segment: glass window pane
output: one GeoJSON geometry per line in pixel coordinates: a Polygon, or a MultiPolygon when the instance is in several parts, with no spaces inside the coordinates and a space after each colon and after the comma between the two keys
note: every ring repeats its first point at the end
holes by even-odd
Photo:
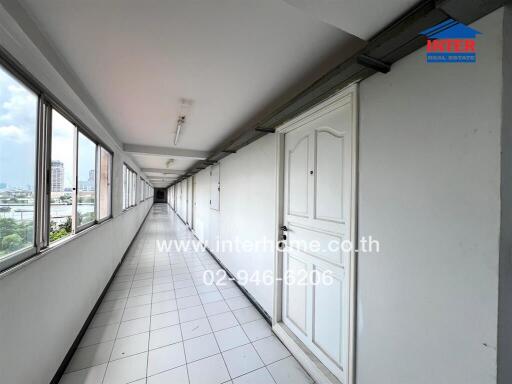
{"type": "Polygon", "coordinates": [[[126,167],[127,166],[123,165],[123,209],[126,209],[127,205],[127,199],[126,201],[127,191],[127,178],[126,167]]]}
{"type": "Polygon", "coordinates": [[[35,175],[35,150],[37,123],[37,109],[38,97],[1,67],[0,68],[0,261],[17,251],[34,245],[35,175]]]}
{"type": "Polygon", "coordinates": [[[81,133],[78,134],[78,153],[77,170],[78,180],[77,203],[77,226],[79,227],[95,220],[95,203],[96,197],[95,193],[96,187],[96,144],[81,133]]]}
{"type": "Polygon", "coordinates": [[[75,185],[74,160],[74,144],[75,126],[57,111],[52,110],[52,128],[51,151],[51,187],[50,204],[50,231],[49,238],[51,242],[61,239],[72,233],[72,219],[73,189],[75,185]]]}
{"type": "Polygon", "coordinates": [[[99,189],[98,197],[99,195],[98,207],[99,213],[98,218],[103,219],[110,216],[111,210],[110,206],[111,206],[110,200],[111,194],[111,177],[112,157],[110,153],[106,150],[104,148],[100,148],[99,161],[99,179],[98,183],[99,189]]]}

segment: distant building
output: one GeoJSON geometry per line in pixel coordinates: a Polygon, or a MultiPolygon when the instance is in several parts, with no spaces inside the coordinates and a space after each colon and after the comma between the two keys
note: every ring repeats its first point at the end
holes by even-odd
{"type": "Polygon", "coordinates": [[[84,192],[94,192],[95,190],[95,170],[90,170],[89,173],[88,180],[86,181],[78,181],[78,190],[84,192]]]}
{"type": "Polygon", "coordinates": [[[59,161],[52,161],[51,164],[51,191],[54,192],[63,192],[64,188],[64,166],[63,162],[59,161]]]}

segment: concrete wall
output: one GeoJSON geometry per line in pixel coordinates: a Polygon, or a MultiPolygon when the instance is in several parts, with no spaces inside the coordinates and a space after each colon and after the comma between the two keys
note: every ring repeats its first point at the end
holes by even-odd
{"type": "Polygon", "coordinates": [[[502,10],[499,10],[472,25],[483,34],[477,38],[478,64],[426,64],[424,48],[394,64],[390,74],[376,75],[362,82],[360,89],[359,231],[361,236],[371,235],[380,241],[382,252],[359,255],[358,267],[357,384],[424,384],[428,383],[479,384],[496,383],[496,367],[498,275],[498,245],[500,210],[500,157],[502,54],[502,10]]]}
{"type": "MultiPolygon", "coordinates": [[[[272,135],[268,135],[220,161],[220,211],[210,209],[210,173],[209,168],[198,173],[195,178],[194,230],[201,241],[205,242],[212,251],[233,274],[246,273],[250,276],[257,272],[261,278],[264,272],[273,273],[274,252],[271,246],[250,250],[244,247],[244,242],[261,243],[265,240],[274,241],[275,232],[276,188],[276,138],[272,135]],[[233,248],[221,244],[228,240],[233,242],[233,248]],[[222,247],[217,247],[218,239],[222,247]]],[[[272,315],[273,297],[273,286],[252,282],[248,282],[245,287],[264,309],[268,314],[272,315]]]]}
{"type": "Polygon", "coordinates": [[[46,251],[40,256],[16,271],[0,278],[0,379],[1,383],[45,384],[51,380],[126,250],[151,206],[153,200],[147,200],[122,213],[122,165],[124,161],[141,176],[140,170],[128,155],[123,152],[118,142],[98,120],[34,45],[8,13],[0,5],[0,44],[10,52],[17,60],[75,113],[98,137],[114,151],[113,178],[113,219],[91,228],[69,240],[46,251]]]}
{"type": "Polygon", "coordinates": [[[503,27],[503,85],[501,151],[501,223],[500,246],[499,301],[498,334],[498,384],[507,384],[512,382],[512,260],[512,140],[512,95],[512,9],[509,4],[505,9],[503,27]]]}

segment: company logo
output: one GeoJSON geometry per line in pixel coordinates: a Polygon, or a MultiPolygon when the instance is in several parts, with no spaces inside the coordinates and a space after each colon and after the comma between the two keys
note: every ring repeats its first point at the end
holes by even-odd
{"type": "Polygon", "coordinates": [[[427,37],[427,63],[476,63],[476,37],[480,32],[461,23],[452,19],[449,19],[439,24],[419,33],[427,37]]]}

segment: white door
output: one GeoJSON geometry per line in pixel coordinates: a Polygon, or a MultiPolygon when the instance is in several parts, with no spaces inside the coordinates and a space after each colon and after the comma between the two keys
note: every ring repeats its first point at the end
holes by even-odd
{"type": "Polygon", "coordinates": [[[186,222],[187,218],[186,217],[186,200],[187,190],[186,181],[183,181],[179,184],[181,184],[181,199],[180,203],[181,205],[181,210],[180,214],[182,219],[186,222]]]}
{"type": "Polygon", "coordinates": [[[194,195],[193,191],[194,187],[194,176],[193,176],[188,179],[189,183],[188,188],[188,218],[189,227],[192,228],[193,226],[193,207],[194,199],[193,201],[194,195]]]}
{"type": "Polygon", "coordinates": [[[285,129],[283,221],[282,233],[286,238],[286,246],[283,256],[283,282],[282,319],[286,325],[320,360],[332,373],[345,383],[348,362],[349,287],[351,251],[343,252],[341,246],[343,240],[351,240],[353,166],[355,114],[352,93],[303,115],[285,129]]]}

